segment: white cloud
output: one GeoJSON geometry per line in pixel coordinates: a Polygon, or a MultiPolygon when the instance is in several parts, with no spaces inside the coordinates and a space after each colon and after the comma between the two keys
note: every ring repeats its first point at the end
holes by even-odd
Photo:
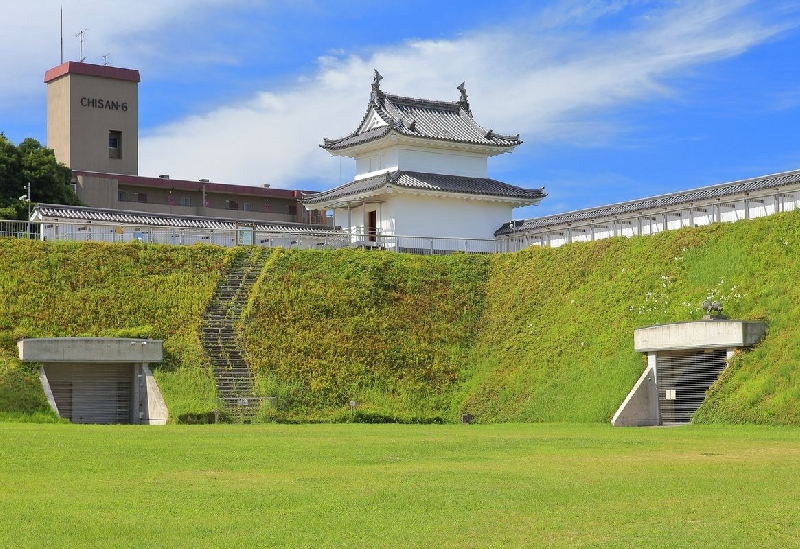
{"type": "Polygon", "coordinates": [[[194,17],[206,16],[214,10],[242,2],[238,0],[173,0],[163,1],[117,0],[105,3],[94,0],[39,0],[33,1],[0,0],[0,51],[4,52],[2,66],[4,77],[0,79],[0,99],[5,103],[26,104],[44,93],[43,80],[45,69],[59,64],[61,55],[61,9],[63,5],[63,45],[65,61],[80,60],[80,43],[75,34],[86,28],[83,52],[87,62],[101,64],[105,54],[110,54],[109,63],[119,66],[139,66],[147,59],[162,55],[157,45],[159,37],[164,35],[164,28],[173,31],[178,26],[191,24],[194,17]]]}
{"type": "Polygon", "coordinates": [[[754,13],[742,11],[743,3],[684,3],[670,9],[654,9],[617,32],[592,33],[582,28],[588,19],[623,9],[625,3],[611,4],[602,9],[580,10],[571,2],[559,15],[551,11],[536,18],[510,24],[508,28],[479,31],[449,40],[418,40],[379,49],[368,56],[326,57],[319,59],[317,74],[304,76],[282,90],[259,93],[247,101],[150,130],[140,142],[140,173],[164,173],[194,179],[203,177],[243,184],[269,183],[286,187],[326,188],[339,182],[339,162],[317,148],[323,137],[339,137],[355,129],[368,99],[373,66],[384,74],[383,88],[392,94],[457,100],[455,86],[465,79],[475,117],[486,126],[505,133],[521,132],[528,142],[574,138],[584,143],[605,139],[621,130],[598,118],[607,109],[679,93],[670,86],[670,78],[682,77],[706,62],[733,56],[771,37],[781,29],[761,23],[754,13]],[[569,24],[579,18],[581,25],[569,24]]]}
{"type": "MultiPolygon", "coordinates": [[[[459,96],[454,87],[464,80],[478,121],[501,133],[521,133],[526,143],[509,159],[496,160],[495,165],[507,166],[532,155],[537,141],[566,140],[583,144],[603,143],[615,138],[627,128],[609,121],[612,110],[653,98],[680,97],[678,81],[708,62],[736,55],[779,33],[781,29],[762,22],[770,17],[745,2],[692,2],[668,4],[631,1],[590,2],[562,0],[534,15],[509,21],[506,26],[474,30],[451,39],[421,40],[378,46],[368,53],[319,57],[316,69],[278,86],[252,93],[245,101],[239,84],[229,104],[191,116],[140,129],[140,174],[168,173],[177,178],[205,178],[240,184],[268,183],[286,187],[325,188],[340,181],[340,163],[317,147],[324,137],[338,137],[353,130],[365,108],[374,66],[384,75],[383,88],[390,93],[453,100],[459,96]],[[624,20],[624,24],[606,27],[601,23],[610,17],[624,20]]],[[[144,83],[178,67],[210,60],[208,70],[239,63],[234,47],[215,49],[185,38],[189,30],[202,33],[216,17],[223,23],[228,14],[264,8],[251,0],[180,0],[158,1],[116,0],[110,4],[93,0],[64,0],[65,59],[78,58],[77,30],[88,28],[85,50],[88,62],[101,62],[101,55],[111,52],[111,64],[141,68],[144,83]]],[[[0,0],[0,49],[24,54],[3,57],[0,84],[0,113],[44,102],[43,69],[59,63],[59,0],[28,2],[0,0]]],[[[229,21],[220,32],[258,34],[258,28],[244,29],[229,21]]],[[[352,173],[351,163],[345,164],[344,177],[352,173]]],[[[226,44],[224,36],[214,44],[226,44]]]]}

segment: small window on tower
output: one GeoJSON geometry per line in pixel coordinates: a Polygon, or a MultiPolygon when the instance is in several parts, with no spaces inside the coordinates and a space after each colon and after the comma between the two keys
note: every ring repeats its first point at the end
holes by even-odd
{"type": "Polygon", "coordinates": [[[109,131],[109,158],[120,159],[121,157],[121,131],[109,131]]]}

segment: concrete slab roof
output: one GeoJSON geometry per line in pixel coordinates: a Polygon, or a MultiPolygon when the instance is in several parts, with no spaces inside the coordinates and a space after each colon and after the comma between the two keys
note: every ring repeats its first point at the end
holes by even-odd
{"type": "Polygon", "coordinates": [[[39,338],[25,339],[18,342],[19,357],[21,361],[46,363],[59,362],[136,363],[149,363],[160,362],[163,358],[163,340],[123,338],[83,337],[58,337],[56,338],[39,338]]]}

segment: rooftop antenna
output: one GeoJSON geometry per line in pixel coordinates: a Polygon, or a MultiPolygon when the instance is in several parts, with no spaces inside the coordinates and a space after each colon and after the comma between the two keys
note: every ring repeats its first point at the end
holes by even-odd
{"type": "Polygon", "coordinates": [[[103,63],[104,66],[108,66],[109,65],[108,58],[110,55],[110,53],[105,53],[107,54],[102,55],[103,63]]]}
{"type": "Polygon", "coordinates": [[[64,54],[63,31],[63,3],[60,10],[60,44],[61,64],[65,63],[64,62],[64,54]]]}
{"type": "Polygon", "coordinates": [[[85,57],[83,54],[83,48],[85,37],[86,31],[89,29],[82,29],[74,36],[79,38],[80,44],[80,62],[84,62],[85,61],[85,57]]]}

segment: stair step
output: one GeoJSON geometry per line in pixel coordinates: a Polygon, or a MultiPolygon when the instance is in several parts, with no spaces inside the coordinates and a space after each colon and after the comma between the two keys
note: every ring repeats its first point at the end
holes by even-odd
{"type": "Polygon", "coordinates": [[[223,278],[219,281],[204,315],[200,330],[200,340],[211,362],[218,396],[224,407],[235,415],[249,418],[258,411],[260,405],[248,406],[240,406],[241,399],[253,398],[253,376],[242,352],[241,343],[237,337],[237,324],[240,320],[252,287],[260,275],[267,256],[260,250],[254,250],[235,260],[223,278]]]}

